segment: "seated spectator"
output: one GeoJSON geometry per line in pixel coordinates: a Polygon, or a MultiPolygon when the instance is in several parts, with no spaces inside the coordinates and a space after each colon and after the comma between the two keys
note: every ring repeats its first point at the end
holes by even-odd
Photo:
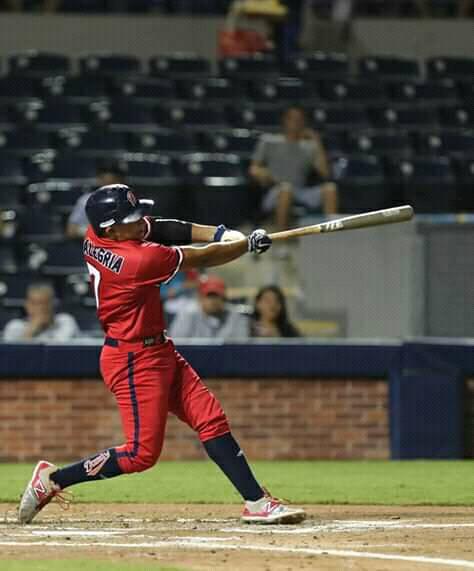
{"type": "Polygon", "coordinates": [[[179,271],[174,278],[169,283],[160,285],[160,294],[166,314],[170,320],[176,315],[196,305],[196,294],[199,283],[199,272],[194,269],[179,271]]]}
{"type": "Polygon", "coordinates": [[[302,206],[313,211],[321,210],[327,215],[337,213],[337,192],[335,184],[327,180],[330,174],[329,165],[325,151],[318,133],[306,127],[305,111],[298,107],[291,107],[284,112],[282,120],[282,134],[264,134],[258,143],[249,170],[250,176],[258,185],[266,190],[262,205],[263,212],[267,214],[274,213],[277,230],[288,229],[293,205],[302,206]],[[310,183],[310,178],[315,174],[318,178],[317,184],[310,183]]]}
{"type": "MultiPolygon", "coordinates": [[[[83,238],[88,225],[88,220],[85,211],[85,205],[92,191],[87,191],[77,201],[69,217],[66,228],[66,234],[68,238],[83,238]]],[[[96,188],[103,186],[113,184],[120,184],[125,183],[125,173],[118,163],[114,162],[110,162],[102,165],[97,169],[96,178],[96,188]]]]}
{"type": "Polygon", "coordinates": [[[234,308],[226,304],[226,289],[225,282],[217,276],[209,276],[201,281],[199,288],[199,302],[198,306],[179,313],[175,318],[170,329],[171,336],[177,338],[215,338],[225,340],[248,339],[248,321],[247,317],[236,312],[234,308]]]}
{"type": "Polygon", "coordinates": [[[49,283],[39,283],[31,285],[28,289],[24,307],[26,312],[26,319],[14,319],[6,324],[3,337],[4,341],[9,342],[28,341],[32,342],[51,341],[67,341],[79,334],[79,328],[73,316],[66,313],[54,313],[54,289],[49,283]]]}
{"type": "Polygon", "coordinates": [[[290,322],[287,314],[286,301],[283,293],[279,287],[271,285],[264,287],[256,294],[255,305],[250,328],[252,337],[298,337],[300,334],[294,325],[290,322]]]}

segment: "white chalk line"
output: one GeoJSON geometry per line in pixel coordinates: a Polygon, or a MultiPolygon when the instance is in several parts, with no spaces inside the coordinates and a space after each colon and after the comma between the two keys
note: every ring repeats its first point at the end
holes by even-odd
{"type": "Polygon", "coordinates": [[[342,550],[318,548],[306,548],[253,545],[234,545],[206,542],[207,543],[198,542],[193,538],[184,538],[180,540],[133,543],[99,543],[47,542],[43,541],[33,542],[22,542],[0,541],[0,546],[31,547],[43,546],[54,547],[85,548],[83,547],[120,548],[134,549],[139,548],[154,549],[175,547],[180,548],[194,548],[206,550],[227,550],[231,551],[242,550],[277,553],[287,553],[318,556],[330,556],[340,558],[352,558],[386,560],[457,567],[474,569],[474,561],[423,556],[410,556],[369,552],[362,552],[350,550],[342,550]]]}

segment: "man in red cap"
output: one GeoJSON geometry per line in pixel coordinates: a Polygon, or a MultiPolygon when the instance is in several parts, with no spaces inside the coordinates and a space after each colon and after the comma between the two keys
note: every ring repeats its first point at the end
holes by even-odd
{"type": "Polygon", "coordinates": [[[226,304],[226,286],[224,280],[213,274],[202,279],[199,288],[199,306],[187,311],[178,314],[171,326],[171,336],[175,338],[216,338],[228,340],[235,339],[247,339],[249,327],[247,318],[226,304]]]}

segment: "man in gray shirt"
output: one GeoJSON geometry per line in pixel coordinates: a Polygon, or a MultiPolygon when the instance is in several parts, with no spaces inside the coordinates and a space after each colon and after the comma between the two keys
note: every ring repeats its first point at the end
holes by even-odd
{"type": "Polygon", "coordinates": [[[306,126],[304,111],[298,107],[291,107],[284,112],[282,120],[282,134],[263,134],[258,143],[250,166],[249,173],[259,186],[269,189],[264,197],[262,206],[265,213],[274,213],[277,230],[288,229],[293,206],[301,206],[314,210],[320,210],[327,215],[337,213],[337,189],[333,182],[324,182],[330,175],[329,165],[324,147],[318,134],[306,126]],[[315,173],[321,180],[320,184],[308,185],[309,177],[315,173]]]}
{"type": "Polygon", "coordinates": [[[226,292],[225,282],[217,276],[209,276],[203,280],[199,287],[199,306],[183,311],[176,316],[170,328],[170,335],[174,338],[185,338],[235,340],[247,339],[249,335],[249,325],[247,317],[236,312],[232,307],[227,305],[225,296],[226,292]]]}
{"type": "Polygon", "coordinates": [[[67,341],[79,334],[79,328],[73,316],[66,313],[54,313],[54,291],[51,285],[44,283],[36,283],[28,287],[25,303],[26,319],[13,319],[6,324],[3,336],[3,341],[12,342],[24,341],[31,342],[54,341],[67,341]]]}

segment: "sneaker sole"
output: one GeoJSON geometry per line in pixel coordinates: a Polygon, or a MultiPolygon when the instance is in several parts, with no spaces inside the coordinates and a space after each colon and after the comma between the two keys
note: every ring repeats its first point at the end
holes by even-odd
{"type": "Polygon", "coordinates": [[[306,519],[306,513],[302,511],[289,514],[276,516],[273,517],[269,516],[245,516],[241,517],[241,521],[245,523],[252,524],[252,523],[261,525],[282,524],[295,524],[300,523],[306,519]]]}

